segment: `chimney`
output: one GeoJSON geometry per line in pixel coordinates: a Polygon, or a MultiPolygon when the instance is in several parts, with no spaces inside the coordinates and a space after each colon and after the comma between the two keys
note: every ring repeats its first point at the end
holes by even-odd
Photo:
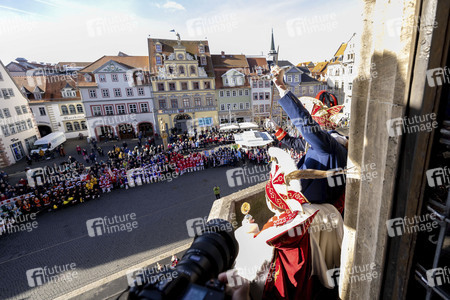
{"type": "Polygon", "coordinates": [[[224,58],[225,58],[225,52],[223,51],[221,51],[221,57],[224,58]]]}

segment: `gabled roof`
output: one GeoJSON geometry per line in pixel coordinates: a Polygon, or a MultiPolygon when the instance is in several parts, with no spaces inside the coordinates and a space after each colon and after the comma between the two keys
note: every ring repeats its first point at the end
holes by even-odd
{"type": "Polygon", "coordinates": [[[224,86],[223,83],[222,77],[223,75],[232,70],[228,70],[224,69],[220,70],[215,69],[214,71],[215,79],[215,85],[216,89],[229,88],[241,88],[246,87],[246,88],[250,87],[250,83],[248,77],[246,76],[244,76],[244,85],[234,87],[224,86]]]}
{"type": "Polygon", "coordinates": [[[329,63],[327,62],[318,62],[315,66],[311,71],[312,73],[323,72],[325,71],[329,63]]]}
{"type": "Polygon", "coordinates": [[[149,70],[149,63],[148,56],[104,56],[102,57],[79,71],[81,73],[91,73],[107,63],[112,60],[118,63],[123,64],[132,68],[141,68],[145,70],[149,70]]]}
{"type": "Polygon", "coordinates": [[[310,73],[310,69],[304,66],[298,66],[295,68],[297,68],[303,72],[306,73],[310,73]]]}
{"type": "Polygon", "coordinates": [[[334,57],[338,57],[344,54],[345,48],[346,50],[347,43],[342,43],[336,52],[334,56],[334,57]]]}
{"type": "Polygon", "coordinates": [[[65,66],[76,67],[85,67],[92,63],[93,62],[58,62],[56,65],[56,67],[61,67],[61,68],[65,66]]]}
{"type": "Polygon", "coordinates": [[[222,76],[227,76],[233,74],[235,74],[241,76],[245,76],[245,74],[233,68],[234,69],[231,69],[227,71],[223,74],[220,76],[224,77],[222,76]]]}
{"type": "MultiPolygon", "coordinates": [[[[126,64],[125,63],[121,63],[114,60],[110,60],[106,62],[93,71],[93,73],[97,73],[101,71],[102,69],[107,68],[112,64],[115,66],[117,65],[124,69],[125,70],[134,69],[134,67],[126,64]]],[[[106,72],[108,72],[107,70],[106,72]]]]}
{"type": "Polygon", "coordinates": [[[319,83],[321,82],[317,80],[306,74],[301,74],[301,83],[319,83]]]}
{"type": "Polygon", "coordinates": [[[14,68],[17,69],[24,71],[28,71],[27,70],[32,68],[28,67],[27,67],[15,62],[11,62],[9,63],[4,67],[6,68],[10,71],[14,71],[14,68]]]}

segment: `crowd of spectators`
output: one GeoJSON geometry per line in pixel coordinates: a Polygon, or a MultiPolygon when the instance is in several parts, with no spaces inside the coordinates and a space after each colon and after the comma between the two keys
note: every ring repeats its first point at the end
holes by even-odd
{"type": "Polygon", "coordinates": [[[183,135],[172,139],[166,150],[160,145],[156,145],[150,140],[144,141],[140,139],[138,145],[130,148],[125,140],[121,146],[116,144],[108,149],[106,154],[95,140],[91,140],[89,152],[77,146],[77,156],[68,156],[67,160],[59,165],[54,164],[45,166],[42,170],[42,174],[36,173],[33,182],[28,182],[25,175],[15,186],[9,183],[8,175],[4,172],[0,172],[0,202],[11,198],[13,201],[0,207],[0,234],[12,231],[19,216],[53,211],[95,199],[115,189],[127,189],[131,186],[168,181],[189,172],[201,171],[207,168],[213,168],[225,166],[239,166],[245,163],[260,164],[267,164],[269,159],[266,147],[249,150],[239,148],[234,144],[233,135],[216,132],[205,134],[198,134],[196,140],[183,135]]]}

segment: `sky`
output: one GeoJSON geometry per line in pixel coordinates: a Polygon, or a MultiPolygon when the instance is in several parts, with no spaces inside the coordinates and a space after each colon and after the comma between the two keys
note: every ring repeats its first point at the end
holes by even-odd
{"type": "Polygon", "coordinates": [[[286,59],[295,64],[306,61],[322,61],[331,59],[341,43],[348,41],[353,34],[361,32],[361,23],[362,1],[356,0],[221,0],[119,0],[0,0],[0,59],[5,65],[19,57],[23,57],[31,61],[56,63],[63,61],[92,62],[105,55],[116,55],[120,51],[130,55],[148,55],[147,37],[155,38],[176,39],[173,29],[180,34],[182,40],[208,39],[212,54],[218,54],[222,51],[229,54],[266,55],[270,49],[271,32],[273,28],[275,45],[279,50],[279,59],[286,59]]]}

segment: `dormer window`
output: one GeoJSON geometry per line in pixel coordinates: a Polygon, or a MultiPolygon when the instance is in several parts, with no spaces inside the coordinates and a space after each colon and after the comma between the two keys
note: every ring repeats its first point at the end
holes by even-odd
{"type": "Polygon", "coordinates": [[[257,75],[262,75],[262,69],[259,65],[257,68],[257,75]]]}
{"type": "Polygon", "coordinates": [[[88,74],[85,74],[84,77],[86,82],[91,82],[92,81],[92,77],[88,74]]]}
{"type": "Polygon", "coordinates": [[[179,53],[177,56],[178,60],[183,60],[184,58],[184,57],[182,53],[179,53]]]}
{"type": "Polygon", "coordinates": [[[156,43],[155,45],[155,49],[157,53],[161,53],[162,51],[162,45],[160,43],[156,43]]]}
{"type": "Polygon", "coordinates": [[[199,53],[205,53],[205,50],[204,45],[200,44],[199,47],[199,53]]]}
{"type": "Polygon", "coordinates": [[[41,100],[42,98],[41,93],[37,92],[36,93],[35,91],[34,96],[36,100],[41,100]]]}
{"type": "Polygon", "coordinates": [[[200,59],[201,66],[202,65],[206,65],[206,57],[205,56],[201,56],[200,59]]]}

